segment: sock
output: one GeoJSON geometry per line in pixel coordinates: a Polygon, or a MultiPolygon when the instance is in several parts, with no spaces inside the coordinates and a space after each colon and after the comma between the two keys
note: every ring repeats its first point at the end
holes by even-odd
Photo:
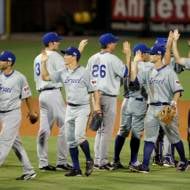
{"type": "Polygon", "coordinates": [[[78,151],[78,147],[74,147],[76,148],[71,148],[69,149],[71,158],[73,163],[73,169],[80,170],[80,166],[78,156],[79,152],[78,151]]]}
{"type": "Polygon", "coordinates": [[[186,162],[185,154],[183,142],[181,140],[177,143],[173,144],[175,147],[180,157],[180,159],[182,162],[186,162]]]}
{"type": "Polygon", "coordinates": [[[120,153],[124,144],[126,138],[122,136],[118,135],[117,135],[115,140],[114,153],[114,162],[116,162],[120,161],[120,153]]]}
{"type": "Polygon", "coordinates": [[[144,144],[144,148],[143,159],[143,163],[142,164],[146,167],[148,168],[149,167],[149,163],[153,149],[154,149],[154,143],[152,142],[145,141],[144,144]]]}
{"type": "Polygon", "coordinates": [[[175,153],[174,150],[175,152],[175,148],[174,144],[171,144],[171,156],[173,163],[175,160],[175,153]]]}
{"type": "Polygon", "coordinates": [[[131,138],[130,144],[131,154],[131,158],[130,163],[135,163],[137,160],[138,153],[140,144],[140,139],[137,138],[133,136],[131,138]]]}
{"type": "Polygon", "coordinates": [[[80,144],[80,146],[85,155],[87,161],[93,160],[92,159],[90,153],[90,151],[89,144],[87,140],[86,140],[80,144]]]}

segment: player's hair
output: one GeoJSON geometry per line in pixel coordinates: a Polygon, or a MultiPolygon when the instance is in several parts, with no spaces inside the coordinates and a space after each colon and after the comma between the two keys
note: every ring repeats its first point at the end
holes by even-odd
{"type": "Polygon", "coordinates": [[[102,45],[101,43],[101,49],[106,49],[107,47],[107,45],[102,45]]]}

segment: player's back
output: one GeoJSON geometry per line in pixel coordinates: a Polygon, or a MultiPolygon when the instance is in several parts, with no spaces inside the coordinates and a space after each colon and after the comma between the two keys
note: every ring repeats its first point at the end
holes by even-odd
{"type": "Polygon", "coordinates": [[[100,52],[90,57],[89,61],[88,59],[87,69],[91,70],[90,71],[91,77],[91,83],[97,86],[97,89],[107,94],[114,95],[118,95],[120,86],[120,81],[121,79],[124,75],[126,67],[118,57],[108,52],[100,52]]]}
{"type": "MultiPolygon", "coordinates": [[[[58,88],[63,86],[61,85],[63,84],[50,81],[46,81],[42,80],[41,73],[41,54],[39,54],[34,60],[34,79],[36,83],[36,89],[38,90],[48,88],[58,88]]],[[[55,51],[50,51],[46,50],[47,56],[48,54],[47,68],[49,73],[52,73],[62,69],[64,66],[64,60],[62,56],[58,53],[55,51]]]]}

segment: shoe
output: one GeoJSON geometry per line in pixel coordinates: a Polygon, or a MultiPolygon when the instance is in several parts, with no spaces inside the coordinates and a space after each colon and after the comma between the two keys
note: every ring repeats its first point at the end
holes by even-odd
{"type": "Polygon", "coordinates": [[[82,176],[82,172],[79,168],[79,170],[73,169],[71,170],[64,175],[68,177],[73,176],[82,176]]]}
{"type": "Polygon", "coordinates": [[[113,170],[113,168],[111,164],[109,163],[106,164],[101,166],[99,166],[100,171],[101,170],[113,170]]]}
{"type": "Polygon", "coordinates": [[[157,159],[153,158],[152,166],[153,164],[153,166],[158,165],[159,166],[163,166],[163,161],[161,159],[157,159]]]}
{"type": "Polygon", "coordinates": [[[67,170],[66,171],[73,169],[71,168],[73,168],[70,164],[66,163],[67,164],[58,165],[56,166],[56,170],[61,171],[67,170]]]}
{"type": "Polygon", "coordinates": [[[99,169],[99,165],[98,164],[94,164],[93,168],[97,170],[99,169]]]}
{"type": "Polygon", "coordinates": [[[142,165],[136,166],[133,165],[133,168],[132,166],[131,171],[135,172],[144,173],[146,174],[149,173],[149,168],[148,168],[145,166],[141,164],[142,165]]]}
{"type": "Polygon", "coordinates": [[[165,158],[164,156],[163,165],[163,166],[168,167],[175,167],[175,164],[171,157],[166,156],[165,158]]]}
{"type": "Polygon", "coordinates": [[[94,161],[92,160],[88,161],[86,161],[86,168],[85,175],[87,176],[91,175],[91,174],[93,171],[94,165],[94,161]]]}
{"type": "Polygon", "coordinates": [[[51,165],[46,165],[48,166],[45,166],[41,168],[39,168],[40,170],[45,171],[56,171],[56,167],[55,167],[51,165]]]}
{"type": "Polygon", "coordinates": [[[19,177],[16,178],[16,180],[29,180],[35,178],[37,174],[35,172],[31,174],[24,174],[19,177]]]}
{"type": "Polygon", "coordinates": [[[112,164],[113,170],[121,169],[125,169],[125,168],[121,163],[120,161],[116,161],[118,162],[113,162],[112,164]]]}
{"type": "Polygon", "coordinates": [[[179,161],[177,166],[177,170],[180,171],[184,171],[188,170],[189,166],[189,164],[187,160],[185,162],[179,161]]]}
{"type": "Polygon", "coordinates": [[[131,162],[130,162],[128,167],[130,171],[131,169],[131,171],[135,170],[135,168],[140,166],[141,164],[138,160],[137,161],[133,163],[131,162]]]}

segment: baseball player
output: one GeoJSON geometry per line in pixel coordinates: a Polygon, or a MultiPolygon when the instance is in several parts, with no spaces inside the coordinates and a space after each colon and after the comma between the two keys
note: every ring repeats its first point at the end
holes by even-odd
{"type": "Polygon", "coordinates": [[[23,168],[23,175],[15,179],[18,180],[27,180],[35,178],[36,174],[30,162],[27,154],[22,144],[19,134],[19,129],[21,122],[21,103],[24,99],[29,110],[29,115],[32,116],[37,117],[36,113],[34,112],[31,100],[31,93],[30,88],[26,79],[24,75],[17,71],[13,69],[16,59],[15,55],[9,51],[3,51],[0,55],[0,71],[1,69],[0,76],[0,123],[1,127],[0,138],[0,164],[1,166],[4,162],[12,147],[19,160],[22,164],[23,168]]]}
{"type": "MultiPolygon", "coordinates": [[[[48,80],[52,80],[58,82],[62,82],[64,85],[66,93],[66,97],[67,103],[65,120],[67,141],[68,141],[70,154],[73,164],[73,169],[64,175],[67,176],[81,176],[82,172],[80,168],[79,159],[78,144],[80,146],[85,155],[86,159],[86,168],[85,175],[88,176],[92,173],[93,169],[93,160],[90,154],[89,144],[87,140],[85,135],[87,123],[90,112],[90,97],[89,93],[92,93],[94,90],[90,82],[90,76],[86,69],[78,64],[81,55],[79,50],[74,47],[70,47],[65,50],[60,51],[64,54],[64,59],[66,67],[59,71],[49,74],[46,65],[46,57],[42,64],[42,78],[47,81],[48,80]]],[[[95,97],[95,105],[99,105],[98,100],[99,94],[97,91],[94,93],[95,97]]],[[[100,110],[100,106],[95,106],[94,109],[96,111],[100,110]]]]}
{"type": "MultiPolygon", "coordinates": [[[[131,85],[131,84],[128,80],[130,79],[124,81],[125,97],[122,104],[121,111],[121,121],[119,130],[115,140],[114,155],[113,165],[114,169],[124,168],[120,162],[120,158],[119,156],[124,143],[130,132],[132,133],[130,142],[131,156],[129,164],[129,168],[133,167],[134,164],[135,166],[139,165],[139,163],[137,159],[140,143],[140,138],[142,134],[144,127],[144,119],[147,108],[147,96],[145,88],[141,86],[141,87],[137,86],[137,87],[131,85]]],[[[149,50],[150,50],[145,44],[141,43],[135,45],[133,49],[134,55],[139,51],[142,53],[143,61],[142,59],[143,62],[138,65],[140,71],[141,70],[150,69],[148,68],[153,67],[153,64],[149,62],[149,50]]]]}
{"type": "MultiPolygon", "coordinates": [[[[132,75],[132,80],[134,83],[138,83],[146,85],[147,89],[149,106],[146,115],[144,125],[145,134],[144,141],[144,146],[143,161],[141,165],[133,170],[144,173],[149,173],[149,163],[152,152],[159,133],[159,124],[162,128],[170,141],[175,147],[178,153],[180,158],[180,162],[177,169],[181,171],[184,171],[188,169],[188,162],[185,156],[185,153],[183,143],[180,138],[177,121],[177,116],[173,119],[172,123],[168,126],[158,120],[157,115],[162,108],[166,105],[171,105],[176,107],[177,101],[181,95],[181,93],[183,90],[176,74],[169,66],[163,64],[163,60],[162,59],[166,53],[165,60],[165,64],[170,63],[170,54],[173,38],[173,32],[170,32],[168,39],[167,48],[160,46],[156,46],[156,45],[152,47],[150,52],[151,56],[151,60],[154,64],[154,68],[151,69],[145,72],[139,72],[137,77],[137,69],[134,69],[132,75]]],[[[141,53],[135,55],[134,64],[142,60],[141,53]]],[[[135,64],[133,68],[137,68],[135,64]]]]}
{"type": "MultiPolygon", "coordinates": [[[[94,162],[96,167],[100,169],[112,170],[113,168],[108,159],[108,150],[111,137],[113,130],[116,111],[117,96],[119,92],[120,84],[121,79],[128,75],[128,70],[125,64],[116,56],[113,53],[116,47],[117,43],[119,39],[111,33],[106,33],[100,36],[99,41],[101,45],[101,51],[97,53],[90,57],[87,64],[87,68],[91,74],[91,81],[94,86],[98,89],[101,95],[100,101],[102,114],[103,114],[103,124],[98,130],[96,134],[95,141],[94,149],[95,153],[95,158],[94,162]]],[[[129,45],[125,41],[123,50],[125,54],[127,54],[125,46],[129,45]]]]}
{"type": "MultiPolygon", "coordinates": [[[[65,120],[65,103],[62,96],[61,92],[62,84],[57,82],[47,81],[42,81],[41,70],[41,53],[34,60],[34,78],[36,85],[36,89],[39,93],[40,120],[40,127],[38,132],[37,143],[37,153],[39,160],[39,168],[44,171],[66,170],[73,168],[67,163],[67,158],[68,150],[65,135],[64,118],[65,120]],[[57,144],[57,161],[56,168],[48,163],[48,140],[54,122],[56,122],[59,129],[58,139],[57,144]]],[[[57,34],[53,32],[49,32],[42,37],[42,41],[45,47],[45,50],[49,57],[47,65],[49,72],[54,72],[62,68],[64,64],[63,58],[57,51],[59,47],[62,37],[57,34]]]]}

